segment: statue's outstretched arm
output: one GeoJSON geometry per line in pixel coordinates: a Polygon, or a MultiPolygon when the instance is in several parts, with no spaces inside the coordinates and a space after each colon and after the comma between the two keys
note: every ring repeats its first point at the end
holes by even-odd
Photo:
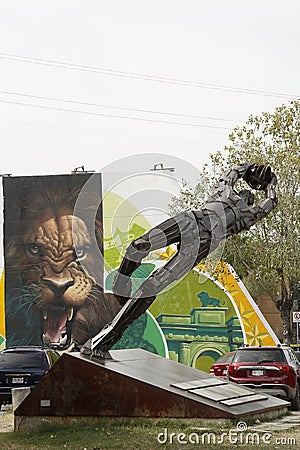
{"type": "Polygon", "coordinates": [[[233,188],[237,180],[241,178],[246,180],[247,175],[249,172],[254,166],[252,163],[248,162],[240,166],[238,166],[232,169],[230,169],[220,178],[217,190],[222,190],[226,187],[224,186],[230,186],[228,187],[233,188]]]}

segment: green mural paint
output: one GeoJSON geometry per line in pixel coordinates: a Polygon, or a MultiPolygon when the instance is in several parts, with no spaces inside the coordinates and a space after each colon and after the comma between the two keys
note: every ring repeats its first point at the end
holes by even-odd
{"type": "Polygon", "coordinates": [[[104,254],[106,269],[109,272],[119,266],[126,249],[130,242],[141,235],[152,226],[150,224],[146,219],[132,203],[115,193],[105,191],[103,197],[103,232],[104,254]]]}
{"type": "MultiPolygon", "coordinates": [[[[144,263],[146,264],[141,264],[141,266],[133,272],[131,279],[132,281],[132,288],[131,293],[133,294],[139,287],[147,278],[155,268],[155,264],[151,263],[144,263]]],[[[115,275],[117,271],[118,270],[114,270],[107,275],[105,282],[105,289],[109,291],[112,290],[112,287],[115,275]]]]}
{"type": "Polygon", "coordinates": [[[130,325],[121,338],[113,348],[113,349],[117,349],[140,348],[159,355],[165,357],[167,356],[165,342],[163,336],[157,323],[153,318],[149,312],[147,311],[135,321],[130,325]]]}

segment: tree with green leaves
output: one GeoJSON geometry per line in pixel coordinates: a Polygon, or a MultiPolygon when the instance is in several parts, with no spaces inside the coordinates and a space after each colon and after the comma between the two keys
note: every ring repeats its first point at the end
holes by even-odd
{"type": "Polygon", "coordinates": [[[246,285],[254,298],[258,299],[266,295],[270,296],[281,314],[284,328],[284,341],[288,343],[294,340],[292,333],[291,310],[300,310],[300,123],[300,101],[292,101],[288,106],[283,105],[275,109],[273,113],[263,113],[259,116],[250,116],[244,125],[235,128],[229,136],[230,144],[221,152],[210,155],[211,164],[213,169],[210,174],[207,166],[201,171],[199,184],[193,189],[185,185],[179,198],[173,200],[171,204],[171,212],[192,208],[199,208],[208,193],[212,192],[212,185],[221,174],[228,169],[249,161],[254,163],[271,165],[278,178],[278,185],[277,189],[279,201],[276,209],[262,221],[247,231],[228,239],[223,254],[223,259],[232,264],[238,274],[243,278],[246,285]]]}

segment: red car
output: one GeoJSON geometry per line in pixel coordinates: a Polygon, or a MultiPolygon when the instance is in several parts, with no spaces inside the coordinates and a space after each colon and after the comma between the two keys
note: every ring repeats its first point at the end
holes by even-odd
{"type": "Polygon", "coordinates": [[[283,398],[291,402],[292,409],[296,410],[300,410],[300,363],[294,351],[289,346],[278,346],[276,347],[243,347],[239,348],[228,367],[227,379],[228,380],[265,393],[283,398]]]}
{"type": "Polygon", "coordinates": [[[236,352],[234,351],[235,352],[230,352],[223,355],[219,358],[217,360],[211,367],[210,370],[210,374],[223,378],[226,378],[228,365],[231,363],[234,356],[236,352]]]}

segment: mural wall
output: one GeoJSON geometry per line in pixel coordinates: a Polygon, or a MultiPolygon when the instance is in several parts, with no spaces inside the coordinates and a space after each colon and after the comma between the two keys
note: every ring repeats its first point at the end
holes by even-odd
{"type": "Polygon", "coordinates": [[[93,176],[93,192],[84,193],[84,187],[90,176],[89,174],[31,177],[4,177],[4,231],[6,346],[21,345],[48,345],[60,348],[67,348],[72,341],[83,343],[113,317],[119,309],[119,305],[103,294],[103,244],[102,239],[101,178],[100,174],[93,176]],[[80,192],[81,202],[77,201],[80,192]]]}
{"type": "MultiPolygon", "coordinates": [[[[10,177],[4,179],[4,243],[5,265],[5,296],[4,291],[4,274],[1,283],[2,295],[0,299],[0,346],[25,345],[46,345],[65,350],[72,348],[73,344],[83,344],[115,316],[120,307],[111,290],[114,276],[129,243],[154,225],[142,206],[147,200],[143,195],[136,205],[123,189],[103,189],[101,174],[82,174],[34,177],[10,177]]],[[[252,345],[275,345],[278,340],[242,283],[230,267],[221,264],[212,276],[206,266],[198,267],[158,296],[147,312],[131,325],[114,348],[141,348],[196,368],[208,371],[212,363],[221,355],[235,349],[244,343],[252,345]]],[[[151,253],[133,275],[133,292],[148,277],[151,272],[171,258],[176,249],[171,246],[160,251],[151,253]]]]}

